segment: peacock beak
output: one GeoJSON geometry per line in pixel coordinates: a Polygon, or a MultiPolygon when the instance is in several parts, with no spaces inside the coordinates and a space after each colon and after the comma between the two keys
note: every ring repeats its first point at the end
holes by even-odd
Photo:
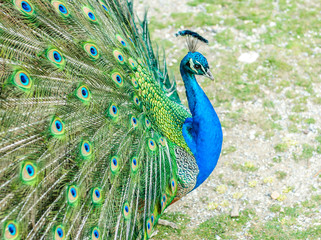
{"type": "Polygon", "coordinates": [[[209,69],[205,72],[204,76],[208,77],[209,79],[214,80],[214,78],[212,74],[209,69]]]}

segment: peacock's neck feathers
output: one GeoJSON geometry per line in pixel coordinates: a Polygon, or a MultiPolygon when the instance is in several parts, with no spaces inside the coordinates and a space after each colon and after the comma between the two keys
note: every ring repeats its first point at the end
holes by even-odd
{"type": "Polygon", "coordinates": [[[165,136],[174,143],[183,148],[187,151],[190,152],[190,151],[183,137],[181,129],[185,119],[191,116],[181,105],[174,102],[167,97],[163,90],[161,90],[159,86],[147,70],[139,67],[136,75],[136,79],[140,87],[139,90],[139,95],[144,103],[145,110],[153,123],[158,130],[165,136]]]}
{"type": "MultiPolygon", "coordinates": [[[[182,61],[180,67],[181,74],[184,82],[187,97],[190,110],[192,114],[192,117],[185,120],[182,131],[184,138],[195,157],[199,171],[195,188],[196,188],[207,179],[214,169],[220,156],[223,139],[223,135],[221,125],[218,117],[211,103],[202,89],[196,81],[195,74],[186,68],[186,63],[189,67],[189,62],[192,54],[188,53],[182,61]]],[[[198,52],[197,54],[197,60],[199,57],[198,52]]]]}
{"type": "Polygon", "coordinates": [[[194,159],[182,134],[182,127],[189,114],[178,102],[175,92],[168,92],[162,89],[170,89],[170,84],[166,71],[159,68],[158,60],[153,53],[148,35],[146,19],[142,23],[143,34],[138,34],[130,4],[123,5],[117,0],[103,1],[83,0],[77,1],[8,0],[0,2],[0,87],[0,217],[1,237],[5,239],[124,239],[149,238],[159,217],[175,197],[185,195],[195,184],[197,172],[194,159]],[[183,172],[186,168],[182,159],[187,160],[193,169],[192,174],[183,172]],[[177,154],[177,149],[185,154],[177,154]]]}

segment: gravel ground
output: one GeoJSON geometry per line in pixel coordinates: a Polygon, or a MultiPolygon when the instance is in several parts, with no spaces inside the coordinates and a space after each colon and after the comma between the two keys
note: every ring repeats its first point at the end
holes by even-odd
{"type": "MultiPolygon", "coordinates": [[[[212,26],[196,26],[191,28],[210,40],[213,43],[200,49],[211,63],[213,75],[220,77],[214,82],[199,78],[201,85],[210,98],[222,122],[224,136],[223,151],[216,169],[205,183],[184,198],[168,208],[167,213],[178,212],[187,214],[190,218],[189,226],[194,228],[206,220],[223,213],[230,213],[233,208],[239,211],[250,208],[254,209],[260,222],[270,221],[278,214],[270,210],[275,204],[281,207],[281,213],[285,207],[301,206],[303,201],[309,201],[313,196],[321,194],[319,169],[321,171],[320,150],[320,143],[316,140],[321,133],[320,129],[321,123],[320,115],[321,77],[320,67],[316,68],[320,59],[320,34],[312,31],[304,31],[304,39],[301,44],[308,50],[295,53],[293,48],[288,47],[289,42],[301,36],[289,35],[284,42],[274,43],[265,43],[263,37],[270,28],[274,28],[277,23],[272,20],[253,29],[251,34],[220,22],[212,26]],[[255,83],[259,85],[258,94],[249,91],[250,99],[240,99],[227,91],[231,86],[226,76],[232,76],[222,68],[231,63],[233,69],[238,72],[242,81],[246,83],[255,83]],[[276,60],[281,59],[289,66],[289,70],[278,71],[265,65],[265,59],[273,53],[276,60]],[[216,34],[225,31],[228,27],[233,36],[233,46],[227,46],[216,41],[216,34]],[[251,80],[251,73],[265,77],[268,81],[262,85],[262,79],[251,80]],[[227,102],[217,103],[217,95],[221,96],[223,92],[227,102]],[[309,81],[310,90],[296,82],[300,81],[309,81]],[[307,40],[311,36],[317,36],[318,42],[307,40]],[[227,54],[234,58],[230,63],[226,58],[227,54]],[[254,65],[254,72],[249,72],[249,68],[254,65]]],[[[135,3],[139,16],[148,5],[149,7],[149,18],[158,22],[169,22],[173,13],[206,13],[206,4],[191,6],[187,5],[187,0],[174,1],[170,0],[143,0],[135,3]]],[[[151,36],[157,41],[167,40],[173,43],[165,49],[168,61],[178,80],[178,88],[185,104],[184,88],[176,67],[183,55],[184,44],[175,38],[174,33],[186,27],[170,24],[160,29],[156,27],[151,36]]],[[[320,205],[313,208],[314,214],[298,216],[290,228],[304,229],[312,225],[321,225],[320,205]]],[[[249,228],[257,223],[253,220],[248,222],[235,236],[244,239],[249,228]]],[[[307,1],[297,5],[297,9],[316,7],[320,10],[320,3],[316,1],[307,1]]],[[[271,20],[280,11],[278,1],[274,1],[271,20]]],[[[227,16],[221,16],[219,7],[214,13],[223,18],[227,16]]],[[[234,87],[242,90],[246,85],[238,85],[234,87]]],[[[287,1],[290,7],[292,1],[287,1]]]]}

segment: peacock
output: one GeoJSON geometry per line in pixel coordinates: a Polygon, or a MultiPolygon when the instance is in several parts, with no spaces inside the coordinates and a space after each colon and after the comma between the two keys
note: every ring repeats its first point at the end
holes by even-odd
{"type": "Polygon", "coordinates": [[[148,239],[161,215],[167,207],[201,185],[215,168],[221,151],[223,137],[220,121],[209,100],[197,82],[195,76],[202,75],[213,79],[207,60],[197,49],[200,43],[208,43],[205,38],[189,30],[180,31],[177,35],[184,37],[188,44],[189,51],[180,64],[180,72],[185,85],[189,109],[182,104],[177,93],[175,81],[170,79],[167,71],[166,62],[152,46],[146,18],[139,20],[134,15],[132,2],[116,0],[0,0],[0,210],[1,239],[56,239],[148,239]]]}

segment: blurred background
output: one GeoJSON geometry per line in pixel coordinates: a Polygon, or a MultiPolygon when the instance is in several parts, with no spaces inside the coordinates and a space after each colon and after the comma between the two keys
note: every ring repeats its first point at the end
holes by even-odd
{"type": "Polygon", "coordinates": [[[187,104],[184,87],[179,72],[179,63],[187,52],[185,42],[173,36],[178,30],[189,29],[197,32],[209,40],[210,44],[199,49],[208,59],[215,81],[203,78],[197,79],[211,101],[222,123],[224,138],[222,154],[217,167],[207,181],[196,190],[170,207],[163,218],[176,223],[179,229],[163,226],[158,226],[152,239],[321,239],[321,72],[321,0],[315,0],[260,0],[256,1],[208,0],[136,0],[135,7],[140,17],[148,7],[151,36],[155,43],[164,48],[172,76],[176,76],[179,92],[184,104],[187,104]]]}

